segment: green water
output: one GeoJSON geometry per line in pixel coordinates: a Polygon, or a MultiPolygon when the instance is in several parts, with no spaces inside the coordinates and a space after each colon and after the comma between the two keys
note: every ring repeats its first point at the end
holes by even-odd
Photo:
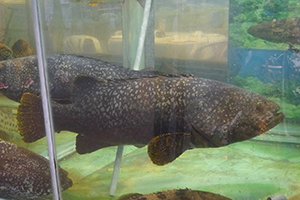
{"type": "MultiPolygon", "coordinates": [[[[197,190],[207,191],[220,194],[233,199],[265,199],[269,196],[277,194],[284,194],[288,197],[295,195],[300,191],[300,173],[299,169],[300,159],[300,145],[295,138],[295,143],[289,142],[283,142],[269,141],[268,137],[277,137],[278,132],[283,130],[284,126],[280,125],[270,133],[258,137],[253,140],[242,142],[219,148],[195,149],[187,151],[172,163],[164,166],[157,166],[153,164],[148,157],[146,147],[140,149],[132,146],[125,146],[119,177],[117,190],[114,198],[109,196],[109,190],[116,151],[116,147],[105,148],[89,154],[83,155],[74,154],[67,157],[60,162],[60,166],[69,172],[69,176],[73,181],[74,185],[63,193],[63,199],[68,200],[85,199],[89,200],[96,199],[115,199],[125,193],[141,193],[146,194],[164,190],[186,188],[197,190]]],[[[67,155],[66,148],[74,149],[75,138],[76,134],[67,132],[63,132],[56,135],[58,154],[60,159],[67,155]]],[[[26,144],[25,146],[35,151],[46,155],[45,149],[46,141],[43,139],[30,145],[26,144]]],[[[300,128],[293,126],[288,127],[296,131],[300,128]]]]}

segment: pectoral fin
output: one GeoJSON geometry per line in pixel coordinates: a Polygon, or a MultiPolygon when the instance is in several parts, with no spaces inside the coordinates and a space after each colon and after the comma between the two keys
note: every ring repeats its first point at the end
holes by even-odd
{"type": "Polygon", "coordinates": [[[191,147],[191,134],[189,133],[167,133],[158,136],[154,138],[149,142],[148,147],[148,154],[152,162],[157,165],[164,165],[169,163],[173,161],[178,157],[185,151],[191,147]]]}
{"type": "Polygon", "coordinates": [[[141,144],[135,144],[134,146],[138,148],[142,148],[147,145],[141,144]]]}

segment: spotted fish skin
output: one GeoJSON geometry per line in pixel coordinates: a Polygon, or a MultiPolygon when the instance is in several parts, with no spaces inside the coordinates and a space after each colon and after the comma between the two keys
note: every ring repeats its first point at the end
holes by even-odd
{"type": "MultiPolygon", "coordinates": [[[[20,199],[24,200],[35,199],[40,199],[44,196],[48,195],[52,193],[50,172],[49,165],[49,161],[43,157],[35,153],[11,143],[1,140],[0,141],[0,197],[7,199],[20,199]]],[[[59,167],[60,180],[61,186],[63,190],[64,190],[72,186],[72,180],[68,178],[68,172],[59,167]]]]}
{"type": "MultiPolygon", "coordinates": [[[[142,145],[151,144],[151,149],[157,149],[162,140],[174,141],[175,146],[167,142],[163,145],[176,149],[178,144],[183,144],[183,150],[175,155],[170,161],[174,159],[189,147],[185,144],[191,144],[196,147],[218,147],[249,139],[263,133],[281,122],[284,117],[284,113],[277,113],[279,106],[275,103],[259,95],[225,83],[188,76],[159,76],[155,77],[108,81],[99,81],[91,77],[77,77],[72,88],[71,104],[61,104],[53,102],[52,107],[55,131],[69,130],[78,134],[76,140],[76,151],[81,154],[88,153],[104,147],[125,144],[142,145]],[[153,142],[153,138],[159,138],[153,142]]],[[[37,126],[43,125],[40,99],[36,96],[25,93],[22,98],[18,111],[17,119],[24,142],[32,142],[45,136],[44,128],[37,126]]],[[[157,156],[159,153],[150,153],[149,155],[157,156]]]]}
{"type": "MultiPolygon", "coordinates": [[[[70,87],[75,77],[79,75],[85,75],[94,77],[101,80],[112,79],[117,79],[152,75],[158,73],[155,71],[136,71],[132,70],[96,59],[81,56],[62,54],[55,54],[53,55],[47,55],[48,80],[52,99],[63,100],[69,99],[70,95],[70,87]]],[[[28,92],[35,94],[40,94],[40,84],[37,55],[24,57],[0,62],[0,91],[7,97],[12,100],[19,102],[23,93],[28,92]]]]}

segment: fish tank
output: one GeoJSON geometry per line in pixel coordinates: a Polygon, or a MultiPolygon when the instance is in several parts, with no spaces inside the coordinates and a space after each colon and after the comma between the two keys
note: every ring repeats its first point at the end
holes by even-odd
{"type": "Polygon", "coordinates": [[[300,57],[299,2],[294,0],[281,1],[277,0],[132,0],[0,0],[0,186],[0,199],[45,199],[84,200],[177,199],[237,199],[294,200],[300,198],[300,57]]]}

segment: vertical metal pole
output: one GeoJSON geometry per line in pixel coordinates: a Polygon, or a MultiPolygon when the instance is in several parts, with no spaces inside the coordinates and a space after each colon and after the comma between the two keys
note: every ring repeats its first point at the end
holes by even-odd
{"type": "MultiPolygon", "coordinates": [[[[122,6],[122,33],[123,41],[122,39],[123,53],[123,65],[124,67],[133,69],[133,66],[135,61],[137,48],[138,48],[138,45],[140,33],[140,29],[142,22],[143,13],[143,9],[140,5],[136,0],[126,0],[122,6]]],[[[144,67],[143,54],[141,57],[140,68],[143,69],[144,67]]]]}
{"type": "Polygon", "coordinates": [[[155,67],[155,45],[154,26],[154,21],[155,23],[154,16],[154,1],[152,1],[151,6],[148,22],[147,30],[146,31],[145,42],[144,46],[145,46],[144,50],[145,56],[145,68],[150,67],[156,68],[155,67]]]}
{"type": "Polygon", "coordinates": [[[44,43],[43,38],[41,33],[42,29],[40,18],[40,12],[39,14],[40,9],[39,0],[32,0],[33,19],[35,36],[38,61],[39,72],[41,89],[41,94],[43,106],[44,116],[45,128],[47,138],[48,148],[49,159],[51,179],[52,180],[53,198],[54,200],[58,200],[62,199],[61,194],[59,179],[58,166],[55,149],[54,136],[54,132],[52,118],[50,105],[49,88],[47,78],[47,66],[44,48],[44,43]]]}
{"type": "Polygon", "coordinates": [[[141,29],[140,34],[138,46],[136,54],[135,62],[133,68],[135,70],[139,70],[140,68],[140,63],[143,50],[145,41],[146,32],[148,24],[151,7],[151,0],[146,0],[144,9],[142,25],[141,24],[141,29]]]}
{"type": "Polygon", "coordinates": [[[125,146],[121,145],[119,146],[118,146],[115,160],[113,173],[111,182],[109,194],[110,196],[114,196],[117,188],[118,177],[119,175],[120,168],[122,157],[124,147],[125,146]]]}

